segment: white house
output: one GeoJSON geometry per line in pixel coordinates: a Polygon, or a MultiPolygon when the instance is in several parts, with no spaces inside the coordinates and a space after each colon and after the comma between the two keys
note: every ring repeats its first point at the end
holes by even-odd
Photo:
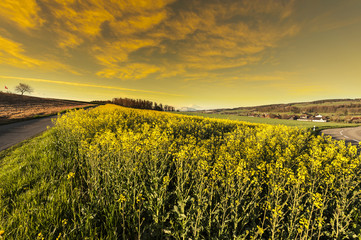
{"type": "Polygon", "coordinates": [[[315,116],[312,120],[312,122],[327,122],[327,119],[323,117],[323,116],[319,114],[320,115],[315,116]]]}

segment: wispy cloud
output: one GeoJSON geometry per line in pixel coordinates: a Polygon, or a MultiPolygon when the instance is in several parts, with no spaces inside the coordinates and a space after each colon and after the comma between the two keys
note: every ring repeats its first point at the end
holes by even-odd
{"type": "Polygon", "coordinates": [[[27,56],[24,54],[25,50],[24,50],[22,45],[9,39],[0,36],[0,63],[2,64],[6,64],[11,65],[22,68],[41,66],[44,63],[40,60],[27,56]]]}
{"type": "Polygon", "coordinates": [[[81,87],[85,87],[98,88],[116,90],[124,91],[137,92],[155,94],[160,95],[175,96],[180,97],[184,95],[182,95],[169,93],[164,92],[154,91],[135,89],[125,88],[113,86],[100,85],[84,83],[72,82],[61,81],[44,79],[34,78],[17,77],[11,76],[0,76],[0,78],[5,79],[12,79],[30,81],[48,83],[64,85],[76,86],[81,87]]]}
{"type": "Polygon", "coordinates": [[[13,23],[18,27],[25,29],[30,28],[34,28],[38,27],[42,25],[44,21],[39,15],[40,8],[38,5],[36,0],[28,0],[24,1],[18,0],[2,0],[0,3],[0,20],[5,22],[9,22],[13,23]]]}
{"type": "Polygon", "coordinates": [[[34,57],[28,55],[25,50],[23,45],[17,42],[11,40],[7,38],[0,36],[0,64],[9,65],[19,68],[25,69],[29,69],[54,70],[66,70],[66,71],[76,75],[81,75],[74,68],[66,64],[64,64],[56,60],[52,59],[46,59],[48,58],[41,59],[34,57]]]}
{"type": "Polygon", "coordinates": [[[202,71],[207,72],[231,68],[237,68],[254,64],[262,60],[267,55],[261,54],[271,48],[276,47],[281,39],[296,35],[300,28],[290,18],[294,10],[294,0],[277,1],[271,0],[234,1],[200,0],[196,1],[184,0],[158,0],[154,1],[132,0],[117,1],[99,0],[85,0],[71,1],[29,0],[25,6],[22,0],[5,0],[0,4],[2,16],[5,20],[26,29],[33,29],[40,37],[52,35],[54,40],[48,43],[50,48],[63,50],[64,59],[70,58],[75,54],[84,54],[98,63],[99,69],[91,69],[95,75],[106,78],[117,78],[125,80],[134,80],[147,78],[151,75],[158,78],[173,76],[179,79],[189,79],[188,75],[194,76],[194,71],[202,71]]]}

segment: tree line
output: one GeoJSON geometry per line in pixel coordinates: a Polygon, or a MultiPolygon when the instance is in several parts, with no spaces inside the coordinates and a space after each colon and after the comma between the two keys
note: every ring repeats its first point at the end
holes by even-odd
{"type": "Polygon", "coordinates": [[[125,107],[141,109],[145,109],[161,111],[175,111],[175,107],[167,105],[163,105],[162,103],[158,103],[147,100],[140,99],[122,98],[113,98],[113,100],[103,101],[92,101],[93,103],[104,104],[110,103],[121,106],[125,107]]]}
{"type": "Polygon", "coordinates": [[[357,103],[348,103],[350,104],[328,105],[322,105],[298,107],[294,106],[266,106],[256,107],[255,110],[259,112],[290,112],[298,114],[299,113],[309,112],[310,113],[343,113],[346,111],[350,113],[361,113],[361,104],[357,103]]]}

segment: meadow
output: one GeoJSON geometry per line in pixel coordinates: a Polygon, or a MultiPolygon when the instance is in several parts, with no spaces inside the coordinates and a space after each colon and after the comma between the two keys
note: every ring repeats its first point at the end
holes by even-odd
{"type": "Polygon", "coordinates": [[[7,239],[361,239],[360,165],[360,157],[355,146],[312,134],[308,129],[278,125],[257,124],[238,121],[214,119],[145,110],[138,110],[109,105],[87,110],[70,111],[57,121],[54,128],[18,147],[0,153],[0,238],[7,239]]]}
{"type": "Polygon", "coordinates": [[[361,125],[359,124],[344,123],[332,122],[324,122],[326,123],[318,122],[314,122],[300,121],[283,119],[261,118],[259,117],[241,116],[233,114],[208,113],[194,112],[178,112],[181,114],[193,116],[199,116],[209,118],[224,119],[231,120],[248,122],[253,123],[267,124],[274,125],[283,125],[293,127],[297,127],[302,128],[311,129],[315,126],[317,132],[324,129],[335,128],[352,127],[356,127],[361,125]]]}
{"type": "MultiPolygon", "coordinates": [[[[257,106],[247,107],[241,107],[230,109],[214,109],[213,112],[219,114],[231,115],[248,116],[254,116],[266,114],[270,114],[272,118],[278,117],[284,119],[288,119],[294,116],[299,116],[303,114],[307,114],[315,116],[319,114],[323,116],[328,117],[332,122],[347,123],[360,123],[361,107],[361,99],[325,99],[309,102],[303,102],[283,104],[274,104],[257,106]]],[[[286,126],[288,124],[285,122],[286,126]]]]}

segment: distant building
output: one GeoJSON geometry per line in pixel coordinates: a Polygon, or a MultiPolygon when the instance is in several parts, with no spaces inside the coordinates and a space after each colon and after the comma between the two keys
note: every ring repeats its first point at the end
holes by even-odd
{"type": "Polygon", "coordinates": [[[299,119],[299,117],[295,115],[291,116],[290,116],[289,120],[295,120],[299,119]]]}
{"type": "Polygon", "coordinates": [[[311,116],[307,114],[303,114],[296,120],[299,121],[312,121],[311,116]]]}
{"type": "Polygon", "coordinates": [[[323,115],[318,114],[320,115],[315,116],[312,120],[312,122],[326,122],[329,120],[327,118],[322,116],[323,115]]]}
{"type": "Polygon", "coordinates": [[[315,116],[313,116],[306,114],[302,114],[304,115],[301,115],[299,119],[296,120],[300,121],[317,122],[328,122],[328,119],[319,114],[315,116]]]}

